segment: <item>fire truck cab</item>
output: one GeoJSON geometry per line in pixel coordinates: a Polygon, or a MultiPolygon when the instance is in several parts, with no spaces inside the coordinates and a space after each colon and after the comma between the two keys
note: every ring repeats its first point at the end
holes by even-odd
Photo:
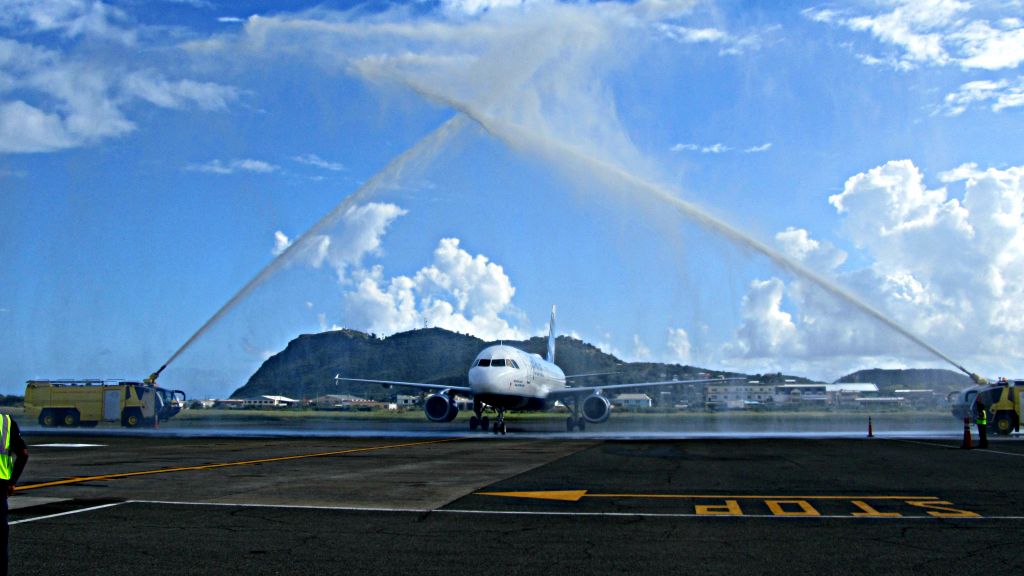
{"type": "Polygon", "coordinates": [[[1019,432],[1021,419],[1021,395],[1024,390],[1024,380],[1014,380],[1001,378],[996,382],[968,387],[961,391],[953,402],[952,411],[953,416],[962,420],[965,416],[972,419],[976,416],[974,406],[979,398],[988,412],[989,426],[1001,435],[1008,435],[1015,430],[1019,432]]]}

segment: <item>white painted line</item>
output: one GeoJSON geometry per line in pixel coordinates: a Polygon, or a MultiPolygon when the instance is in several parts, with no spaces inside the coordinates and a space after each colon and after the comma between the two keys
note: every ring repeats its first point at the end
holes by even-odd
{"type": "Polygon", "coordinates": [[[847,515],[795,516],[758,515],[703,515],[692,513],[597,512],[524,511],[479,510],[467,509],[411,509],[376,507],[322,506],[310,505],[289,505],[246,503],[202,502],[145,500],[131,500],[126,503],[184,506],[195,506],[315,510],[351,512],[409,513],[422,514],[427,513],[450,514],[516,516],[538,516],[597,517],[654,518],[728,518],[785,520],[790,519],[834,519],[857,520],[865,519],[890,520],[993,520],[1024,521],[1024,516],[988,516],[945,518],[926,516],[875,517],[871,516],[858,517],[847,515]]]}
{"type": "Polygon", "coordinates": [[[75,514],[103,509],[121,505],[127,502],[115,502],[81,509],[63,512],[50,515],[30,518],[9,522],[9,525],[13,525],[26,523],[49,519],[75,514]]]}
{"type": "Polygon", "coordinates": [[[347,511],[362,512],[407,513],[427,513],[439,510],[425,509],[393,508],[381,507],[322,506],[310,505],[267,504],[253,503],[205,502],[146,500],[129,500],[128,503],[187,506],[235,507],[250,508],[267,508],[313,510],[347,511]]]}
{"type": "MultiPolygon", "coordinates": [[[[902,439],[893,439],[894,441],[908,443],[917,444],[950,449],[960,449],[960,447],[946,444],[940,444],[929,442],[918,441],[902,439]]],[[[990,448],[985,449],[977,448],[972,448],[971,451],[978,451],[988,453],[1019,457],[1024,457],[1024,453],[1019,453],[994,450],[990,448]]]]}
{"type": "Polygon", "coordinates": [[[29,447],[37,447],[60,448],[77,448],[100,447],[105,447],[105,444],[93,444],[81,443],[77,444],[73,443],[49,443],[45,444],[37,444],[29,445],[29,447]]]}
{"type": "Polygon", "coordinates": [[[1004,455],[1018,457],[1024,457],[1024,454],[1020,453],[1008,452],[989,449],[983,449],[975,448],[972,450],[983,452],[1004,455]]]}
{"type": "Polygon", "coordinates": [[[917,441],[913,440],[901,439],[892,439],[892,441],[899,442],[915,444],[923,445],[942,448],[953,449],[959,449],[959,446],[957,446],[946,444],[940,444],[932,442],[917,441]]]}

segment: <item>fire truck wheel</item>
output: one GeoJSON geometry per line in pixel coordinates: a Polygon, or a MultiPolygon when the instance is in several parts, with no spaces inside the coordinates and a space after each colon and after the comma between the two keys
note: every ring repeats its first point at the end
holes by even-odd
{"type": "Polygon", "coordinates": [[[53,410],[49,409],[42,410],[38,419],[40,425],[44,427],[52,427],[56,426],[58,422],[57,417],[53,410]]]}
{"type": "Polygon", "coordinates": [[[126,411],[122,417],[122,425],[131,428],[137,427],[142,424],[143,419],[140,411],[136,408],[133,408],[126,411]]]}
{"type": "Polygon", "coordinates": [[[80,415],[78,410],[73,409],[64,411],[60,418],[62,426],[69,427],[78,427],[80,420],[80,415]]]}
{"type": "Polygon", "coordinates": [[[1008,412],[1000,412],[996,414],[994,423],[996,431],[1001,435],[1008,435],[1013,431],[1014,425],[1012,418],[1008,412]]]}

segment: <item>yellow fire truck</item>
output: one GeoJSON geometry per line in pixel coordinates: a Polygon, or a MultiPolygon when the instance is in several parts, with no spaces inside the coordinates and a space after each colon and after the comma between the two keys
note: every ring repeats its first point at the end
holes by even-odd
{"type": "Polygon", "coordinates": [[[26,418],[36,418],[41,426],[92,427],[101,422],[117,422],[126,427],[155,426],[159,421],[171,418],[183,408],[186,399],[183,391],[165,389],[139,382],[119,380],[69,380],[31,380],[27,382],[24,405],[26,418]]]}
{"type": "Polygon", "coordinates": [[[989,426],[999,434],[1007,435],[1020,429],[1022,392],[1024,392],[1024,380],[1009,380],[1001,377],[997,382],[969,387],[961,391],[953,404],[952,410],[954,417],[961,419],[966,416],[972,419],[975,417],[974,406],[979,399],[988,412],[989,426]]]}

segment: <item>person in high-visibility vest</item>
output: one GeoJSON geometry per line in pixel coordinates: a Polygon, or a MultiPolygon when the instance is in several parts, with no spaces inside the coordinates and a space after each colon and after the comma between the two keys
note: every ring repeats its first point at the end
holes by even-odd
{"type": "Polygon", "coordinates": [[[977,425],[979,439],[978,448],[988,448],[986,431],[987,425],[987,411],[982,403],[980,399],[978,399],[975,404],[976,427],[977,425]]]}
{"type": "Polygon", "coordinates": [[[0,566],[0,576],[8,575],[9,551],[8,497],[14,494],[15,487],[28,459],[28,451],[17,424],[8,414],[1,414],[0,419],[0,479],[7,485],[2,491],[2,507],[4,519],[2,523],[4,554],[3,562],[0,566]]]}

